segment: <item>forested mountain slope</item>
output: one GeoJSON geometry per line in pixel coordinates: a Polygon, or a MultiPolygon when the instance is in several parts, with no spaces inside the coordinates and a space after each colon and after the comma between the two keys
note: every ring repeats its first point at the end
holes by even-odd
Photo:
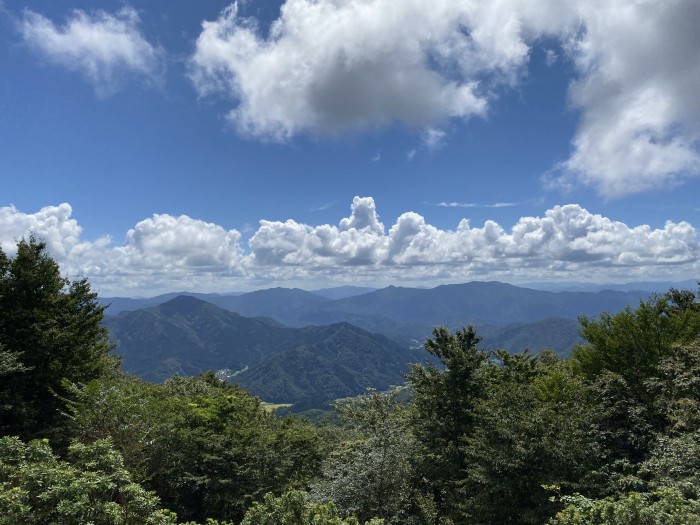
{"type": "Polygon", "coordinates": [[[236,375],[231,380],[245,385],[255,394],[267,400],[290,402],[309,397],[333,399],[362,393],[368,387],[383,388],[402,383],[410,364],[421,358],[421,352],[397,344],[383,336],[371,333],[346,323],[317,327],[290,328],[266,318],[247,318],[190,296],[181,296],[160,305],[107,318],[105,322],[117,347],[115,352],[123,357],[124,369],[147,380],[160,382],[174,375],[196,375],[205,371],[227,369],[236,375]]]}

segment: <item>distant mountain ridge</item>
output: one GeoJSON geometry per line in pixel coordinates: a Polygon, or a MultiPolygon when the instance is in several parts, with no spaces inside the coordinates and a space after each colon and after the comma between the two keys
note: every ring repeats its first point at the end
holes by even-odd
{"type": "MultiPolygon", "coordinates": [[[[566,319],[574,322],[580,315],[597,316],[603,311],[618,312],[626,306],[635,306],[650,295],[644,291],[553,292],[519,287],[498,282],[476,282],[439,286],[431,289],[398,287],[392,286],[368,292],[359,288],[345,287],[338,292],[343,298],[333,299],[300,289],[274,288],[235,295],[209,294],[188,294],[245,317],[265,317],[292,327],[319,326],[340,323],[349,323],[369,331],[382,334],[403,345],[417,345],[430,336],[433,326],[444,325],[453,330],[471,324],[490,337],[501,329],[514,325],[541,323],[548,319],[566,319]]],[[[567,354],[577,337],[574,323],[554,325],[550,322],[547,326],[559,334],[548,333],[558,352],[567,354]]],[[[516,340],[494,335],[493,341],[518,341],[540,344],[534,340],[536,333],[521,326],[512,328],[522,333],[516,340]],[[531,335],[527,337],[521,335],[529,330],[531,335]]],[[[140,304],[113,297],[108,313],[126,307],[132,308],[140,304]]],[[[134,301],[162,301],[173,297],[165,296],[134,301]]]]}
{"type": "Polygon", "coordinates": [[[311,397],[330,399],[360,394],[368,387],[383,388],[403,383],[403,376],[412,362],[422,359],[422,351],[402,346],[381,335],[371,333],[346,323],[317,327],[291,328],[267,318],[247,318],[191,296],[179,296],[163,304],[104,318],[116,347],[116,352],[122,356],[124,369],[149,381],[161,381],[175,374],[195,375],[208,370],[228,369],[237,373],[233,379],[265,400],[291,402],[311,397]]]}
{"type": "Polygon", "coordinates": [[[126,370],[150,381],[161,381],[175,374],[194,375],[207,370],[227,370],[233,379],[267,401],[292,402],[313,399],[329,399],[359,394],[367,387],[382,388],[401,383],[410,363],[423,361],[428,357],[421,345],[437,324],[453,330],[469,324],[475,324],[485,349],[502,348],[518,352],[528,347],[534,353],[548,347],[565,356],[579,341],[577,316],[597,316],[603,311],[615,312],[647,298],[649,293],[622,291],[578,292],[550,292],[519,287],[497,282],[472,282],[458,285],[443,285],[432,289],[392,287],[369,291],[351,287],[339,290],[337,299],[298,289],[275,288],[240,294],[170,294],[148,299],[111,299],[113,307],[131,308],[145,303],[150,306],[105,317],[105,323],[118,347],[126,370]]]}
{"type": "Polygon", "coordinates": [[[329,320],[341,322],[363,317],[382,318],[395,323],[410,322],[426,322],[432,325],[439,323],[468,322],[504,325],[519,322],[531,322],[551,317],[576,318],[580,315],[596,315],[605,310],[616,311],[648,297],[650,292],[637,290],[625,291],[606,290],[594,292],[553,292],[519,287],[503,283],[476,281],[462,284],[444,285],[433,288],[410,288],[393,286],[347,296],[347,287],[338,293],[346,296],[336,299],[295,288],[274,288],[239,294],[199,294],[186,292],[141,299],[117,298],[100,298],[102,304],[108,305],[107,314],[114,314],[130,309],[136,309],[163,303],[178,295],[190,295],[248,317],[261,316],[271,317],[283,323],[298,326],[310,324],[328,324],[329,320]]]}
{"type": "Polygon", "coordinates": [[[566,291],[572,291],[595,292],[604,290],[621,291],[641,291],[649,293],[664,293],[671,288],[683,290],[697,290],[698,286],[698,279],[688,279],[683,281],[666,281],[660,282],[644,281],[640,281],[625,283],[608,283],[604,284],[586,283],[532,283],[520,285],[523,287],[540,290],[557,292],[566,291]]]}

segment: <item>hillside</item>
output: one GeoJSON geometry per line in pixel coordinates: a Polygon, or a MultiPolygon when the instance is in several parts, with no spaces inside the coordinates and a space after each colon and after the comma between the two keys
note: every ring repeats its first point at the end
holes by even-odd
{"type": "Polygon", "coordinates": [[[401,383],[410,363],[420,360],[422,352],[408,349],[380,335],[374,334],[346,323],[317,327],[291,328],[265,318],[247,318],[191,296],[180,296],[163,304],[106,318],[105,323],[117,347],[115,352],[123,357],[124,369],[146,380],[160,382],[174,375],[196,375],[204,371],[227,369],[236,374],[232,380],[241,383],[263,399],[288,402],[310,397],[336,398],[362,393],[367,387],[382,388],[401,383]]]}
{"type": "Polygon", "coordinates": [[[425,356],[423,350],[403,348],[385,337],[365,331],[347,323],[309,329],[317,341],[275,354],[235,378],[239,384],[267,401],[276,402],[296,402],[309,399],[325,400],[353,396],[370,388],[385,390],[394,385],[399,385],[405,382],[403,375],[408,371],[410,364],[423,360],[425,356]]]}
{"type": "Polygon", "coordinates": [[[269,320],[245,318],[235,313],[224,310],[212,304],[190,296],[179,296],[163,304],[130,312],[123,312],[117,316],[105,318],[105,323],[117,347],[116,352],[122,356],[125,370],[150,381],[161,381],[175,374],[186,375],[195,375],[207,370],[228,368],[238,370],[261,361],[283,341],[292,340],[295,334],[293,329],[281,326],[269,320]]]}

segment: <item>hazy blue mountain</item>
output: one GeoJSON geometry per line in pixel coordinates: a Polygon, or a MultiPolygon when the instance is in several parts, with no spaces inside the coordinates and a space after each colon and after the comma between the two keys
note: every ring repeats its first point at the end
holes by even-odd
{"type": "Polygon", "coordinates": [[[582,343],[582,339],[579,335],[579,324],[577,320],[558,318],[551,318],[525,324],[519,323],[504,327],[486,326],[478,328],[477,332],[483,337],[481,347],[489,349],[501,348],[515,353],[527,349],[532,353],[537,353],[546,349],[552,350],[562,357],[569,356],[574,345],[582,343]]]}
{"type": "Polygon", "coordinates": [[[648,292],[603,291],[594,293],[576,292],[562,292],[556,293],[517,287],[499,282],[472,282],[467,284],[447,285],[429,289],[390,287],[373,292],[328,303],[323,308],[300,315],[300,323],[323,324],[346,321],[374,332],[382,333],[399,341],[406,339],[424,339],[435,325],[444,325],[453,329],[472,324],[476,326],[505,326],[516,323],[530,323],[552,318],[577,319],[579,315],[597,316],[603,311],[617,312],[628,305],[636,306],[640,300],[647,298],[648,292]]]}
{"type": "MultiPolygon", "coordinates": [[[[603,311],[617,312],[628,305],[635,306],[650,294],[645,291],[552,292],[519,287],[497,282],[473,282],[463,284],[445,285],[430,289],[389,287],[335,300],[299,289],[276,288],[235,295],[209,294],[188,294],[247,317],[269,317],[283,324],[295,327],[326,325],[347,322],[372,332],[380,333],[404,345],[422,342],[436,325],[444,325],[453,330],[471,324],[483,331],[487,326],[504,327],[514,324],[527,324],[554,318],[574,320],[580,315],[596,316],[603,311]]],[[[162,301],[172,298],[166,295],[150,299],[120,300],[113,298],[109,314],[115,310],[138,307],[145,302],[162,301]]]]}
{"type": "Polygon", "coordinates": [[[375,291],[378,289],[376,288],[351,286],[347,285],[338,287],[317,289],[318,290],[312,290],[312,293],[334,300],[347,298],[375,291]]]}
{"type": "MultiPolygon", "coordinates": [[[[575,319],[580,315],[597,315],[603,311],[618,311],[628,305],[635,306],[650,293],[645,290],[605,290],[593,292],[549,291],[518,287],[498,282],[472,282],[464,284],[445,285],[430,289],[397,287],[393,286],[364,293],[358,293],[362,288],[346,287],[310,292],[299,289],[276,288],[240,294],[176,294],[193,296],[247,317],[266,316],[291,326],[321,325],[342,322],[349,322],[372,331],[384,333],[398,332],[411,337],[425,335],[425,329],[440,323],[454,328],[466,324],[503,326],[514,323],[528,323],[554,317],[575,319]],[[318,294],[322,293],[344,297],[334,299],[318,294]]],[[[113,298],[100,299],[104,303],[111,303],[108,315],[163,303],[173,298],[175,294],[166,294],[158,297],[139,299],[113,298]]]]}
{"type": "Polygon", "coordinates": [[[107,306],[106,315],[116,315],[124,311],[132,311],[164,303],[180,296],[189,296],[198,298],[205,301],[214,303],[217,298],[241,295],[241,292],[232,292],[224,294],[210,293],[199,293],[182,291],[184,292],[175,292],[163,294],[148,298],[105,297],[99,297],[98,302],[102,305],[107,306]]]}
{"type": "Polygon", "coordinates": [[[229,368],[237,370],[259,362],[277,349],[280,342],[294,339],[297,331],[270,320],[246,318],[191,296],[180,296],[156,306],[106,317],[105,324],[110,331],[111,337],[118,345],[115,352],[122,356],[124,369],[150,381],[161,381],[176,373],[183,375],[195,375],[205,370],[229,368]]]}
{"type": "Polygon", "coordinates": [[[302,326],[309,323],[299,322],[300,313],[324,308],[326,304],[332,302],[331,300],[313,293],[299,289],[279,288],[272,288],[243,294],[236,296],[218,296],[205,299],[220,307],[240,314],[247,317],[265,316],[270,317],[284,324],[302,326]]]}
{"type": "Polygon", "coordinates": [[[422,357],[422,352],[402,346],[381,335],[371,333],[346,323],[329,326],[290,328],[266,318],[247,318],[191,296],[180,296],[163,304],[106,318],[105,323],[118,346],[115,352],[123,356],[124,369],[149,381],[161,381],[175,374],[194,375],[207,370],[228,370],[241,372],[231,379],[243,384],[255,394],[266,400],[291,402],[311,397],[329,399],[362,393],[368,387],[385,388],[392,384],[401,384],[409,365],[422,357]]]}
{"type": "Polygon", "coordinates": [[[664,293],[671,288],[692,290],[694,291],[698,289],[698,279],[687,279],[689,280],[670,282],[672,281],[661,282],[641,281],[626,283],[608,283],[604,284],[588,283],[565,282],[555,283],[530,283],[522,286],[535,289],[556,292],[569,291],[595,292],[604,290],[623,291],[641,291],[649,293],[664,293]]]}

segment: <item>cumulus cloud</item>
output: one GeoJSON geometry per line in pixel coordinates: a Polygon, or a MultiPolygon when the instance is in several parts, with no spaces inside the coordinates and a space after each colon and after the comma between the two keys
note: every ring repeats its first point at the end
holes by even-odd
{"type": "Polygon", "coordinates": [[[32,234],[45,241],[50,252],[60,263],[64,271],[73,276],[88,276],[98,288],[128,290],[182,289],[181,286],[205,287],[216,288],[216,280],[223,277],[236,277],[246,274],[246,265],[238,231],[225,229],[221,226],[185,216],[157,215],[139,222],[127,232],[124,243],[115,245],[108,236],[92,241],[81,239],[82,229],[72,215],[71,205],[65,203],[58,206],[45,207],[33,214],[24,213],[13,207],[0,207],[0,247],[10,254],[14,253],[17,240],[32,234]]]}
{"type": "Polygon", "coordinates": [[[33,214],[26,214],[19,211],[13,206],[0,207],[0,245],[7,253],[14,253],[17,241],[32,232],[39,233],[52,253],[57,257],[62,258],[67,256],[79,243],[82,230],[75,219],[70,218],[73,210],[69,204],[64,203],[58,206],[45,207],[33,214]]]}
{"type": "Polygon", "coordinates": [[[19,29],[26,43],[51,62],[81,74],[91,83],[99,96],[108,96],[119,90],[126,81],[134,78],[150,83],[160,82],[164,67],[164,53],[161,48],[148,42],[142,35],[139,29],[140,19],[137,11],[129,7],[125,7],[114,14],[99,10],[91,14],[81,10],[75,10],[63,26],[59,26],[44,16],[27,9],[19,25],[19,29]]]}
{"type": "Polygon", "coordinates": [[[240,233],[235,230],[227,231],[218,225],[191,218],[185,215],[174,217],[170,215],[156,214],[151,218],[141,221],[132,229],[127,232],[127,245],[116,250],[126,259],[133,260],[129,266],[142,265],[152,268],[161,268],[166,271],[182,268],[194,269],[198,268],[213,271],[225,271],[235,268],[240,262],[242,255],[240,244],[240,233]]]}
{"type": "Polygon", "coordinates": [[[268,33],[262,31],[255,20],[241,15],[238,4],[232,4],[215,20],[204,22],[190,64],[191,77],[200,94],[223,93],[234,101],[230,119],[245,136],[284,141],[299,133],[323,134],[402,123],[422,129],[425,147],[442,144],[445,136],[438,126],[446,121],[486,114],[497,98],[495,87],[516,87],[526,74],[532,48],[547,38],[546,62],[569,60],[578,75],[570,86],[570,104],[581,115],[569,158],[553,168],[547,179],[556,186],[587,185],[609,198],[679,183],[700,173],[700,98],[695,94],[700,83],[700,33],[696,28],[700,7],[696,0],[609,2],[594,0],[504,0],[500,1],[404,0],[286,0],[268,33]]]}
{"type": "Polygon", "coordinates": [[[385,240],[383,224],[379,221],[374,200],[370,197],[354,197],[350,217],[343,218],[338,226],[322,225],[314,227],[298,223],[292,219],[285,222],[261,220],[259,228],[249,241],[251,256],[256,264],[263,266],[285,266],[290,265],[313,268],[347,266],[363,266],[375,264],[381,257],[381,251],[385,240]]]}
{"type": "Polygon", "coordinates": [[[668,2],[643,1],[631,3],[580,3],[579,9],[586,26],[570,44],[569,52],[582,76],[570,86],[571,103],[582,112],[582,119],[573,142],[573,152],[570,158],[560,166],[565,184],[573,180],[596,187],[602,194],[611,197],[677,184],[685,178],[700,173],[700,155],[697,147],[700,136],[700,100],[696,92],[700,84],[700,37],[696,22],[700,17],[700,4],[693,0],[668,2]]]}
{"type": "Polygon", "coordinates": [[[122,244],[105,237],[94,242],[81,239],[81,230],[68,204],[44,208],[30,215],[11,207],[0,208],[0,247],[12,254],[17,239],[31,232],[46,240],[50,251],[70,276],[87,276],[102,293],[134,294],[178,290],[220,291],[279,285],[312,286],[318,283],[433,283],[489,279],[519,282],[526,280],[582,280],[685,279],[700,272],[700,243],[697,230],[688,222],[667,222],[662,229],[643,225],[631,226],[590,212],[575,203],[551,208],[540,217],[522,217],[509,230],[490,219],[480,226],[473,226],[463,218],[452,231],[429,224],[419,213],[407,212],[399,216],[388,230],[381,221],[372,197],[355,197],[349,215],[336,224],[307,225],[290,219],[284,222],[262,220],[245,247],[238,230],[227,230],[221,226],[185,216],[155,215],[140,222],[128,231],[122,244]]]}
{"type": "Polygon", "coordinates": [[[254,20],[240,16],[238,4],[233,4],[223,11],[217,20],[204,22],[191,61],[191,77],[200,93],[225,92],[238,103],[229,116],[241,132],[249,136],[285,140],[298,132],[328,133],[385,125],[394,122],[427,127],[449,117],[464,118],[485,113],[486,97],[466,71],[483,67],[465,55],[479,55],[476,49],[487,48],[506,65],[511,59],[492,42],[470,37],[467,31],[473,9],[463,3],[446,0],[432,1],[428,7],[424,1],[414,0],[398,3],[388,0],[358,1],[308,0],[287,0],[267,36],[263,36],[254,20]]]}

